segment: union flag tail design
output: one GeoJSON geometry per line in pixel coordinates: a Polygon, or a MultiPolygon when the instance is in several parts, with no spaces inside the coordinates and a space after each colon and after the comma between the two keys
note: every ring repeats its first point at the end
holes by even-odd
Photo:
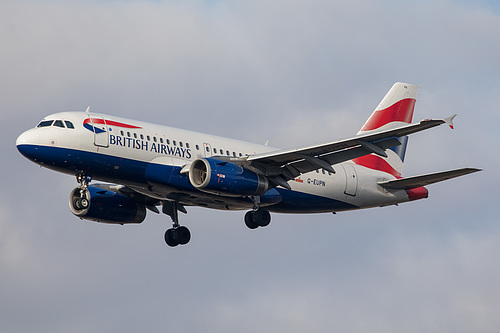
{"type": "MultiPolygon", "coordinates": [[[[393,85],[358,133],[359,134],[365,134],[368,132],[384,130],[395,128],[412,122],[418,87],[414,85],[398,82],[393,85]]],[[[406,150],[408,138],[406,135],[405,137],[397,138],[403,143],[399,146],[386,151],[388,157],[385,158],[372,154],[360,157],[353,160],[356,164],[372,169],[379,170],[388,173],[400,179],[406,150]]]]}

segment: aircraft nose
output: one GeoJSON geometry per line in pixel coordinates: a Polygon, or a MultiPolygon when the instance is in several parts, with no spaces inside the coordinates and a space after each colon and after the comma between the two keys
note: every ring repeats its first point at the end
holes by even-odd
{"type": "Polygon", "coordinates": [[[19,152],[23,155],[28,158],[31,156],[33,151],[40,142],[40,138],[38,132],[37,134],[36,129],[31,129],[24,132],[20,135],[19,136],[16,141],[16,145],[19,152]]]}
{"type": "Polygon", "coordinates": [[[36,130],[37,129],[30,129],[20,134],[16,141],[16,146],[24,145],[29,144],[33,145],[34,144],[39,144],[39,135],[36,130]]]}

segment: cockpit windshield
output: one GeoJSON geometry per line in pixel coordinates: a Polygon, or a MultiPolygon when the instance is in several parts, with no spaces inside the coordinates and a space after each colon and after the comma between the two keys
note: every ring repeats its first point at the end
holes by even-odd
{"type": "Polygon", "coordinates": [[[46,121],[42,121],[36,126],[39,127],[47,127],[51,126],[54,121],[52,120],[48,120],[46,121]]]}
{"type": "Polygon", "coordinates": [[[70,121],[64,120],[43,120],[36,126],[37,128],[44,127],[48,127],[53,126],[63,128],[73,129],[75,128],[72,122],[70,121]]]}

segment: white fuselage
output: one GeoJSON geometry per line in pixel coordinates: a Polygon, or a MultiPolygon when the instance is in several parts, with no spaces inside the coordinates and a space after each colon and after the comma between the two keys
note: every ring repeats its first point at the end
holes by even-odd
{"type": "MultiPolygon", "coordinates": [[[[75,175],[82,172],[90,174],[94,179],[127,186],[136,191],[159,200],[168,199],[175,195],[176,200],[187,205],[197,205],[219,209],[247,209],[252,207],[252,201],[247,198],[231,198],[201,192],[186,183],[182,168],[189,165],[198,158],[221,157],[227,160],[278,150],[272,147],[164,126],[106,115],[81,112],[64,112],[47,116],[44,120],[61,120],[64,125],[39,127],[28,130],[19,137],[17,143],[19,149],[24,155],[40,165],[65,173],[75,175]],[[151,164],[175,168],[170,177],[161,186],[150,183],[144,175],[144,170],[151,164]],[[69,128],[64,121],[73,123],[74,128],[69,128]],[[106,119],[101,124],[94,119],[106,119]]],[[[409,201],[408,194],[403,190],[387,191],[376,183],[396,178],[388,173],[366,168],[349,161],[332,166],[337,173],[333,173],[320,169],[304,174],[288,182],[291,189],[276,187],[283,199],[278,203],[269,204],[267,208],[271,211],[301,213],[330,212],[388,205],[409,201]]]]}

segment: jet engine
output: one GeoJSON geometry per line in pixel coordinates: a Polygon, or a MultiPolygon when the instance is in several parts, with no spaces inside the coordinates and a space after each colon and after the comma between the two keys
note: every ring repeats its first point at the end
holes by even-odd
{"type": "Polygon", "coordinates": [[[81,198],[81,188],[75,188],[71,193],[69,199],[69,206],[72,213],[78,217],[97,222],[115,224],[121,224],[140,223],[145,219],[146,213],[146,209],[144,205],[126,196],[114,191],[92,186],[88,186],[84,192],[84,196],[81,198]]]}
{"type": "Polygon", "coordinates": [[[264,176],[258,174],[232,163],[212,158],[202,158],[194,161],[191,165],[189,171],[189,179],[191,184],[200,191],[218,195],[231,197],[248,196],[260,196],[267,192],[270,187],[268,179],[264,176]]]}

